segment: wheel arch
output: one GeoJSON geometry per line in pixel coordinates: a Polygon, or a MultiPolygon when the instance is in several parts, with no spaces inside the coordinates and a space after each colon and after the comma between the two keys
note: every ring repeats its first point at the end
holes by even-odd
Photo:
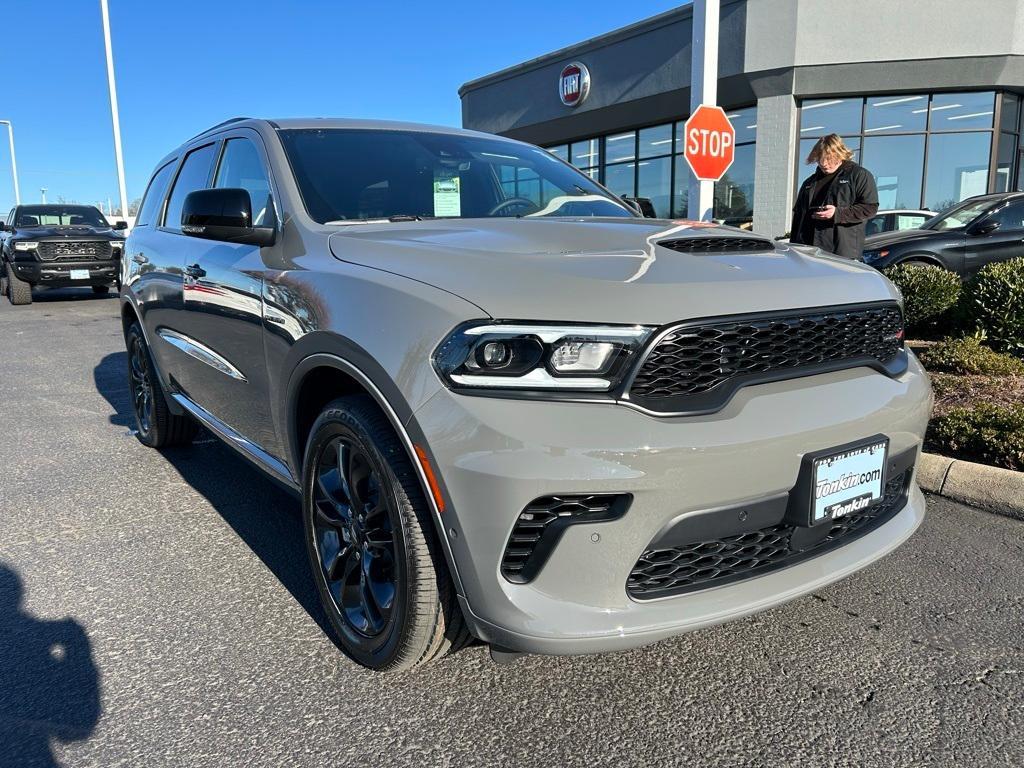
{"type": "Polygon", "coordinates": [[[301,482],[305,447],[311,427],[327,403],[346,394],[364,394],[369,396],[385,415],[398,437],[415,471],[420,487],[429,506],[436,533],[458,595],[465,595],[444,525],[442,510],[450,506],[440,473],[433,465],[432,454],[424,436],[414,418],[410,407],[394,384],[381,369],[375,376],[339,354],[318,351],[302,359],[291,374],[286,393],[286,446],[291,464],[301,482]],[[418,454],[422,450],[426,461],[431,463],[434,478],[432,483],[418,454]],[[432,490],[434,484],[442,500],[439,506],[432,490]]]}
{"type": "Polygon", "coordinates": [[[933,253],[920,251],[922,252],[913,252],[899,258],[890,266],[896,266],[914,262],[918,262],[947,269],[951,269],[948,265],[944,263],[940,257],[933,253]]]}

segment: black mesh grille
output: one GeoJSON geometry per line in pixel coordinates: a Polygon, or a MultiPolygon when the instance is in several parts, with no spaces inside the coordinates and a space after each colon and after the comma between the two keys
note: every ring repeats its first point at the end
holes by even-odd
{"type": "Polygon", "coordinates": [[[785,567],[843,545],[879,526],[893,517],[905,504],[909,470],[887,481],[883,501],[834,521],[826,535],[811,545],[803,548],[795,548],[792,542],[794,531],[807,531],[785,523],[745,533],[708,541],[700,541],[669,549],[648,550],[643,553],[628,577],[626,590],[634,598],[647,599],[712,587],[785,567]]]}
{"type": "Polygon", "coordinates": [[[663,337],[643,363],[630,388],[630,398],[654,410],[676,410],[680,404],[662,402],[669,399],[703,394],[727,382],[769,376],[785,378],[785,373],[799,374],[798,369],[826,365],[841,367],[844,361],[873,360],[884,366],[899,355],[903,347],[903,322],[900,310],[894,304],[867,308],[853,308],[824,312],[820,311],[771,317],[713,321],[680,326],[663,337]]]}
{"type": "Polygon", "coordinates": [[[44,241],[39,243],[37,250],[40,259],[45,261],[87,259],[110,259],[112,255],[112,244],[108,241],[44,241]]]}
{"type": "Polygon", "coordinates": [[[757,252],[773,252],[776,248],[771,241],[754,238],[728,237],[694,237],[688,238],[671,239],[659,241],[657,245],[676,251],[686,253],[703,254],[757,252]]]}
{"type": "Polygon", "coordinates": [[[620,517],[625,511],[631,496],[623,494],[565,495],[541,497],[535,500],[521,512],[509,538],[501,565],[502,574],[511,581],[521,583],[530,581],[544,564],[566,527],[575,523],[608,521],[620,517]]]}

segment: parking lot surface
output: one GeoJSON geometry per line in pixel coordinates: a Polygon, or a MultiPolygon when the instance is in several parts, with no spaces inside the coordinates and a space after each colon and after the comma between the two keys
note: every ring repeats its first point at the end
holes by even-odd
{"type": "Polygon", "coordinates": [[[191,448],[160,453],[145,448],[133,436],[117,300],[71,290],[39,294],[30,308],[0,303],[0,765],[84,766],[309,766],[704,765],[739,766],[1012,766],[1024,763],[1024,524],[933,498],[923,528],[895,554],[840,584],[765,614],[624,654],[573,658],[530,657],[499,667],[478,644],[417,673],[384,678],[347,661],[327,637],[303,549],[297,502],[206,434],[191,448]]]}

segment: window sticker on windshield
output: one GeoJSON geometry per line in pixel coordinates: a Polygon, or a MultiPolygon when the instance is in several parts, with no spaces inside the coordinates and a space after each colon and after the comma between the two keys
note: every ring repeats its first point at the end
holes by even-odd
{"type": "Polygon", "coordinates": [[[434,217],[461,217],[460,177],[455,176],[450,178],[435,178],[433,184],[433,195],[434,217]]]}

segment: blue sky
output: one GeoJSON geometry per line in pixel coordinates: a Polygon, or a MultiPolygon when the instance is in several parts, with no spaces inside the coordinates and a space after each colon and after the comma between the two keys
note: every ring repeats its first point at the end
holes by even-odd
{"type": "MultiPolygon", "coordinates": [[[[642,4],[610,0],[564,3],[521,0],[508,4],[471,1],[380,3],[336,1],[109,0],[129,200],[139,197],[156,162],[173,147],[212,124],[233,116],[344,116],[401,119],[451,125],[462,123],[457,88],[468,80],[681,5],[683,0],[643,0],[642,4]]],[[[38,202],[43,185],[49,201],[62,197],[89,203],[118,197],[98,0],[12,0],[5,8],[0,63],[4,86],[0,95],[0,118],[13,121],[23,202],[38,202]]],[[[5,212],[15,203],[5,131],[0,132],[0,211],[5,212]]]]}

